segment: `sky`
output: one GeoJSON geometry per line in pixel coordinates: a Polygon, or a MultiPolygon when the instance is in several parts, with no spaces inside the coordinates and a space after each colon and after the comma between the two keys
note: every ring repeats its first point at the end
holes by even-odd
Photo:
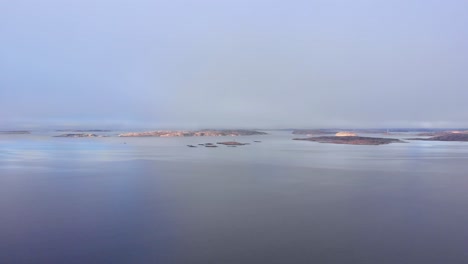
{"type": "Polygon", "coordinates": [[[99,127],[264,128],[377,127],[468,127],[468,1],[462,0],[322,0],[283,1],[267,0],[131,0],[127,1],[115,0],[0,0],[0,127],[37,127],[50,126],[99,127]]]}

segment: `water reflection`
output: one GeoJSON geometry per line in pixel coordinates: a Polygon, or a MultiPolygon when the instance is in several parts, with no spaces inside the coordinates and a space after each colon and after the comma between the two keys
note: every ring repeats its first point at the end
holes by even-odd
{"type": "Polygon", "coordinates": [[[147,139],[100,138],[96,139],[62,139],[43,137],[0,138],[0,243],[2,247],[1,263],[465,263],[468,259],[465,246],[468,242],[468,210],[468,179],[465,166],[468,150],[462,145],[441,143],[432,145],[413,143],[382,146],[344,146],[292,141],[289,135],[278,134],[262,138],[262,143],[236,148],[186,148],[186,144],[211,142],[215,139],[147,139]]]}

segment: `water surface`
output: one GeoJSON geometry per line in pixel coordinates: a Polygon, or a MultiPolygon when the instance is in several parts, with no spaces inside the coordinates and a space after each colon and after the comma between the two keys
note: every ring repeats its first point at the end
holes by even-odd
{"type": "Polygon", "coordinates": [[[448,142],[416,142],[378,146],[349,146],[290,140],[293,136],[286,132],[275,132],[266,136],[236,137],[237,141],[253,143],[243,147],[189,148],[185,145],[229,140],[233,138],[54,138],[43,134],[21,135],[0,135],[0,263],[392,263],[468,263],[468,144],[448,142]]]}

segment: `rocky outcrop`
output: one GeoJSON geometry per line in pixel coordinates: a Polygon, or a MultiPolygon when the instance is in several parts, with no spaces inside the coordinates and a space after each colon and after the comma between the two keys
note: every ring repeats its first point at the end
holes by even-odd
{"type": "Polygon", "coordinates": [[[296,138],[292,140],[299,140],[312,141],[322,143],[344,144],[357,145],[380,145],[394,143],[401,143],[405,142],[398,139],[388,138],[359,137],[361,136],[319,136],[321,137],[300,138],[296,138]]]}
{"type": "Polygon", "coordinates": [[[210,130],[188,131],[174,131],[162,130],[160,131],[133,132],[128,133],[124,133],[119,135],[121,137],[179,137],[202,136],[238,136],[259,135],[264,135],[268,133],[251,130],[210,130]]]}
{"type": "Polygon", "coordinates": [[[217,144],[219,144],[229,146],[238,146],[249,145],[249,143],[242,143],[234,141],[229,141],[225,142],[217,142],[217,144]]]}

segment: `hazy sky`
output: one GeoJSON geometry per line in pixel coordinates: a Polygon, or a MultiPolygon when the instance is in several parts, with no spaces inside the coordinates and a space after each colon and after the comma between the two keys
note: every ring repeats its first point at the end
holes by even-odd
{"type": "Polygon", "coordinates": [[[0,126],[65,125],[176,127],[307,127],[468,126],[468,1],[464,0],[382,0],[325,0],[321,1],[225,0],[162,1],[152,0],[40,0],[0,0],[0,126]]]}

